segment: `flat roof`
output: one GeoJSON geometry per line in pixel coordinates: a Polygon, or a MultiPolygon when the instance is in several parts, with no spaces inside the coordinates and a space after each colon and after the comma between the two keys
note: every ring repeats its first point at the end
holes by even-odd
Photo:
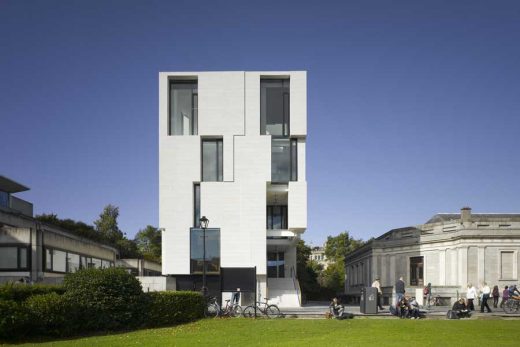
{"type": "Polygon", "coordinates": [[[4,176],[0,175],[0,191],[3,191],[9,193],[15,193],[19,192],[28,191],[30,188],[15,181],[4,176]]]}

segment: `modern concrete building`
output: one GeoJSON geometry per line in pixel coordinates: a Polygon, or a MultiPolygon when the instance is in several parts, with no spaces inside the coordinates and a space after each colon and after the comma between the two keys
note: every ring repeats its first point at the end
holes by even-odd
{"type": "Polygon", "coordinates": [[[220,267],[256,267],[258,297],[268,297],[282,306],[298,306],[300,302],[299,285],[296,276],[296,242],[307,226],[307,187],[305,174],[306,130],[306,71],[249,72],[234,71],[230,72],[161,72],[159,78],[159,143],[160,225],[163,230],[162,274],[175,276],[177,289],[200,289],[203,258],[202,236],[199,226],[199,218],[204,215],[210,220],[206,238],[206,254],[209,291],[218,291],[220,267]]]}
{"type": "Polygon", "coordinates": [[[32,204],[12,195],[29,190],[29,188],[6,177],[0,175],[0,282],[15,281],[22,279],[34,282],[56,283],[62,281],[66,273],[75,271],[84,267],[94,267],[101,268],[114,266],[118,252],[115,248],[77,236],[59,227],[42,223],[33,218],[33,208],[32,204]]]}
{"type": "Polygon", "coordinates": [[[391,230],[346,257],[346,267],[347,279],[345,285],[346,294],[355,298],[359,297],[361,287],[370,286],[375,277],[380,277],[385,302],[389,303],[393,295],[393,287],[399,276],[403,276],[407,286],[406,291],[421,301],[423,286],[432,283],[432,295],[441,297],[446,304],[452,302],[459,296],[465,297],[467,284],[472,282],[477,288],[485,281],[491,286],[497,285],[501,288],[506,285],[518,282],[520,265],[520,214],[472,214],[470,208],[464,207],[460,213],[437,214],[424,224],[391,230]]]}
{"type": "Polygon", "coordinates": [[[150,276],[162,276],[162,268],[160,263],[138,258],[126,259],[119,259],[115,262],[117,267],[122,267],[135,276],[145,277],[150,276]]]}

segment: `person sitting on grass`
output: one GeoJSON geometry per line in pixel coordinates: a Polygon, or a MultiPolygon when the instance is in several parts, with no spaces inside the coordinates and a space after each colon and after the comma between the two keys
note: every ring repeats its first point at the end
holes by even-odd
{"type": "Polygon", "coordinates": [[[329,306],[334,317],[335,318],[339,318],[343,317],[344,310],[344,306],[338,302],[337,296],[336,298],[335,296],[329,306]]]}
{"type": "Polygon", "coordinates": [[[403,296],[399,302],[398,304],[398,308],[399,316],[401,319],[406,318],[408,318],[410,307],[408,300],[403,296]]]}
{"type": "Polygon", "coordinates": [[[452,311],[456,313],[459,318],[469,318],[470,316],[470,312],[467,307],[463,298],[460,298],[459,300],[455,302],[452,308],[452,311]]]}
{"type": "Polygon", "coordinates": [[[409,302],[409,312],[408,314],[411,319],[419,319],[420,317],[419,305],[415,297],[412,297],[410,301],[409,302]]]}

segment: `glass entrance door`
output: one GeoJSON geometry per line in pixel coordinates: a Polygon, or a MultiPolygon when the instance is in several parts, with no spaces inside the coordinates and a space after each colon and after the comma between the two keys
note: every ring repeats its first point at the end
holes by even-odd
{"type": "Polygon", "coordinates": [[[281,278],[285,277],[284,274],[284,269],[285,263],[284,256],[284,252],[267,252],[267,272],[268,278],[281,278]]]}

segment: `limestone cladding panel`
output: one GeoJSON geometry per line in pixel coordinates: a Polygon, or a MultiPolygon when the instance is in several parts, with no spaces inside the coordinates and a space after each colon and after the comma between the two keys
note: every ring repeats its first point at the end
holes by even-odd
{"type": "Polygon", "coordinates": [[[246,102],[245,109],[245,120],[246,136],[256,136],[260,135],[260,73],[256,72],[245,72],[245,98],[246,102]]]}
{"type": "Polygon", "coordinates": [[[439,283],[439,272],[440,274],[439,267],[439,253],[434,251],[425,252],[424,257],[424,266],[425,270],[424,277],[425,283],[439,283]]]}
{"type": "Polygon", "coordinates": [[[234,180],[234,136],[230,135],[225,135],[223,138],[223,177],[224,181],[228,181],[229,182],[234,180]]]}
{"type": "Polygon", "coordinates": [[[164,136],[160,138],[159,169],[159,213],[160,227],[164,228],[162,241],[163,274],[190,274],[190,254],[189,231],[193,224],[193,182],[200,182],[200,136],[164,136]]]}
{"type": "Polygon", "coordinates": [[[288,203],[288,229],[306,229],[307,225],[307,186],[306,182],[296,181],[298,182],[289,182],[288,203]]]}
{"type": "Polygon", "coordinates": [[[75,253],[96,257],[103,259],[115,261],[115,252],[95,244],[78,240],[54,233],[46,230],[44,233],[44,247],[49,247],[72,252],[75,253]]]}
{"type": "Polygon", "coordinates": [[[483,280],[490,281],[489,285],[494,285],[494,282],[500,278],[499,269],[499,247],[486,247],[484,251],[485,253],[485,265],[484,276],[483,280]]]}
{"type": "Polygon", "coordinates": [[[30,228],[22,228],[2,227],[0,230],[0,243],[20,243],[29,244],[31,241],[30,228]]]}
{"type": "Polygon", "coordinates": [[[295,71],[290,73],[290,132],[291,136],[306,136],[307,132],[307,90],[306,71],[295,71]]]}
{"type": "Polygon", "coordinates": [[[198,99],[199,135],[244,135],[244,72],[206,72],[198,74],[198,99]]]}
{"type": "Polygon", "coordinates": [[[470,283],[478,287],[478,249],[477,247],[468,247],[467,262],[467,277],[468,283],[470,283]]]}

